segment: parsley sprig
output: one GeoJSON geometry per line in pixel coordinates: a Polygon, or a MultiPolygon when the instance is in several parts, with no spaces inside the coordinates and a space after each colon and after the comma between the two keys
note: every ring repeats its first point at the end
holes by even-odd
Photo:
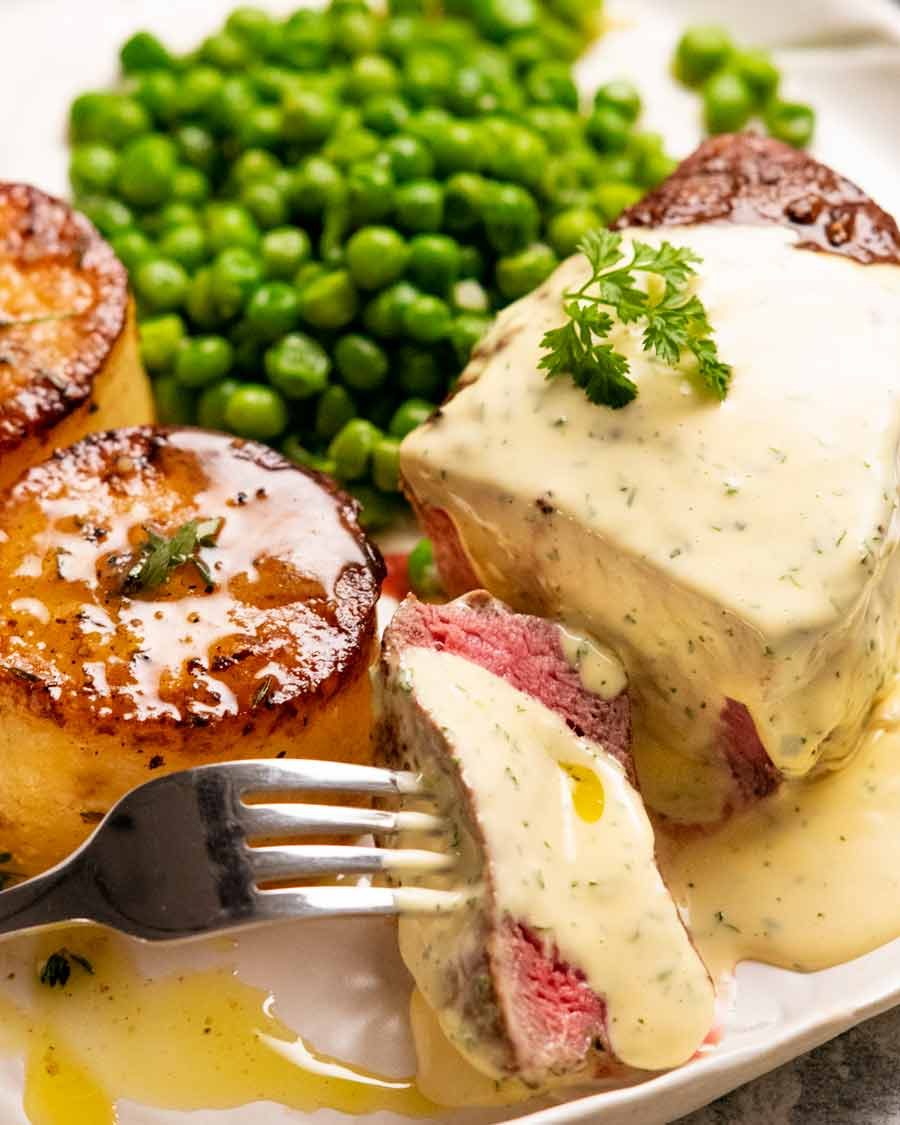
{"type": "Polygon", "coordinates": [[[602,228],[586,235],[579,247],[591,266],[591,275],[581,288],[563,293],[563,305],[567,320],[561,327],[547,331],[542,340],[543,353],[539,366],[547,372],[547,379],[566,374],[583,390],[592,403],[620,409],[637,397],[638,387],[629,376],[629,359],[605,340],[614,325],[613,313],[624,324],[643,322],[643,348],[671,367],[678,366],[685,351],[693,355],[702,384],[721,400],[728,392],[732,368],[719,359],[708,316],[700,299],[686,289],[701,259],[690,249],[663,242],[657,247],[633,240],[631,260],[623,264],[622,235],[602,228]],[[651,275],[646,291],[636,285],[635,273],[651,275]]]}
{"type": "Polygon", "coordinates": [[[182,525],[167,539],[150,528],[146,527],[147,539],[139,546],[137,560],[127,572],[123,585],[123,593],[130,593],[157,588],[162,585],[174,570],[189,562],[200,573],[208,593],[216,587],[209,568],[197,552],[200,547],[213,547],[224,520],[220,517],[203,519],[193,519],[182,525]]]}

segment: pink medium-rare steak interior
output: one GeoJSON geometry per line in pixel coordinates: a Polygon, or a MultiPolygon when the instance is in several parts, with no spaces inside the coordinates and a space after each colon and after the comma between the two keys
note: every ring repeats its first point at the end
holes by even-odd
{"type": "Polygon", "coordinates": [[[407,599],[395,617],[385,641],[447,651],[477,663],[559,714],[574,732],[600,744],[618,760],[634,783],[634,769],[631,754],[631,727],[630,704],[626,691],[608,701],[585,690],[578,670],[568,662],[562,648],[559,627],[554,623],[534,616],[511,613],[505,605],[481,590],[453,602],[439,606],[407,599]]]}

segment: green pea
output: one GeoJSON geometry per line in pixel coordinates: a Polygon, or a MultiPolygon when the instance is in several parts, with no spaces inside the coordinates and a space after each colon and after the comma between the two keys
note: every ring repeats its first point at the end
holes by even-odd
{"type": "Polygon", "coordinates": [[[294,276],[293,281],[296,288],[300,291],[313,281],[326,275],[329,271],[328,267],[321,262],[309,261],[301,265],[294,276]]]}
{"type": "Polygon", "coordinates": [[[557,105],[535,105],[528,108],[523,116],[529,127],[542,136],[549,151],[554,153],[570,151],[582,143],[583,122],[578,114],[557,105]]]}
{"type": "Polygon", "coordinates": [[[655,187],[674,172],[678,162],[664,152],[653,154],[648,154],[641,163],[640,173],[638,177],[640,184],[646,188],[655,187]]]}
{"type": "Polygon", "coordinates": [[[357,223],[370,223],[386,217],[393,209],[394,180],[389,166],[373,162],[354,164],[348,171],[347,180],[348,204],[353,221],[357,223]]]}
{"type": "Polygon", "coordinates": [[[483,278],[485,269],[484,257],[477,246],[463,245],[461,249],[460,260],[460,277],[465,278],[483,278]]]}
{"type": "Polygon", "coordinates": [[[501,258],[497,261],[496,274],[497,286],[505,298],[512,300],[523,296],[538,286],[556,267],[558,260],[550,247],[542,243],[535,243],[515,254],[501,258]]]}
{"type": "Polygon", "coordinates": [[[160,134],[150,134],[130,141],[121,153],[117,177],[117,189],[127,202],[140,207],[152,207],[164,202],[171,193],[176,165],[176,149],[171,139],[160,134]]]}
{"type": "Polygon", "coordinates": [[[538,184],[548,161],[548,151],[546,143],[539,134],[525,127],[501,120],[490,122],[489,156],[488,161],[490,171],[498,178],[524,184],[532,188],[538,184]]]}
{"type": "Polygon", "coordinates": [[[305,144],[319,144],[329,137],[336,125],[340,109],[338,102],[332,96],[316,90],[305,88],[286,90],[282,100],[284,136],[289,140],[305,144]]]}
{"type": "Polygon", "coordinates": [[[191,281],[187,297],[185,303],[185,307],[193,323],[201,328],[210,328],[216,325],[222,318],[217,306],[214,294],[213,271],[211,267],[201,267],[194,275],[191,281]]]}
{"type": "Polygon", "coordinates": [[[380,292],[366,307],[363,314],[364,327],[374,335],[384,339],[395,339],[404,333],[404,317],[407,310],[420,295],[419,290],[406,281],[399,281],[380,292]]]}
{"type": "Polygon", "coordinates": [[[619,110],[612,106],[602,104],[593,110],[586,122],[585,131],[588,137],[597,149],[603,153],[623,152],[627,147],[630,133],[630,122],[619,110]]]}
{"type": "Polygon", "coordinates": [[[397,379],[401,388],[409,395],[432,399],[439,398],[443,385],[443,376],[441,367],[435,355],[429,350],[412,346],[406,346],[398,350],[396,357],[396,367],[397,379]]]}
{"type": "Polygon", "coordinates": [[[258,99],[249,78],[244,75],[230,75],[224,79],[209,104],[208,113],[213,123],[221,129],[235,134],[240,128],[242,122],[251,114],[258,104],[258,99]]]}
{"type": "Polygon", "coordinates": [[[431,139],[430,145],[439,172],[444,175],[465,171],[477,171],[485,164],[484,135],[476,124],[466,121],[456,121],[452,120],[443,127],[436,130],[431,139]]]}
{"type": "Polygon", "coordinates": [[[356,405],[346,388],[338,383],[326,388],[319,397],[316,407],[315,428],[317,436],[323,440],[328,441],[336,435],[356,414],[356,405]]]}
{"type": "Polygon", "coordinates": [[[378,19],[371,13],[365,9],[343,12],[333,21],[335,46],[343,53],[351,57],[375,53],[378,47],[379,31],[378,19]]]}
{"type": "Polygon", "coordinates": [[[132,35],[121,47],[119,56],[122,69],[126,74],[152,70],[156,68],[171,68],[175,63],[168,50],[160,40],[150,32],[140,31],[132,35]]]}
{"type": "Polygon", "coordinates": [[[245,383],[233,392],[225,405],[224,417],[227,428],[246,438],[268,441],[281,435],[288,426],[288,410],[281,395],[271,387],[255,383],[245,383]]]}
{"type": "Polygon", "coordinates": [[[264,361],[265,370],[270,382],[287,398],[298,400],[309,398],[321,393],[327,386],[331,363],[328,353],[312,338],[302,333],[294,332],[285,336],[266,350],[264,361]]]}
{"type": "MultiPolygon", "coordinates": [[[[542,196],[557,207],[579,206],[587,194],[604,173],[596,153],[593,149],[581,148],[565,154],[560,154],[549,163],[543,174],[540,187],[542,196]]],[[[620,157],[607,157],[608,160],[625,158],[625,153],[620,157]]]]}
{"type": "Polygon", "coordinates": [[[369,98],[363,106],[363,123],[369,129],[382,136],[389,136],[400,133],[410,120],[410,111],[403,99],[398,96],[390,94],[382,94],[369,98]]]}
{"type": "Polygon", "coordinates": [[[262,231],[283,225],[288,220],[288,206],[283,194],[270,182],[256,181],[245,186],[240,193],[240,202],[262,231]]]}
{"type": "Polygon", "coordinates": [[[367,474],[376,442],[381,439],[381,433],[370,421],[360,418],[354,418],[346,423],[332,440],[328,448],[328,456],[335,462],[335,474],[339,479],[348,481],[359,480],[367,474]]]}
{"type": "Polygon", "coordinates": [[[142,320],[139,326],[141,357],[146,368],[153,373],[163,372],[169,369],[185,336],[184,322],[179,315],[172,313],[142,320]]]}
{"type": "Polygon", "coordinates": [[[810,143],[815,129],[815,112],[812,107],[804,103],[776,101],[768,107],[765,117],[765,123],[770,136],[801,149],[810,143]]]}
{"type": "Polygon", "coordinates": [[[409,261],[410,252],[404,238],[391,228],[382,226],[366,226],[355,232],[346,245],[346,256],[347,266],[353,281],[363,289],[379,289],[403,275],[409,261]]]}
{"type": "Polygon", "coordinates": [[[527,71],[538,62],[543,61],[549,57],[549,47],[545,38],[537,32],[527,31],[511,37],[506,44],[507,53],[519,71],[527,71]]]}
{"type": "Polygon", "coordinates": [[[215,104],[224,84],[224,78],[220,71],[206,65],[199,65],[188,68],[179,78],[176,102],[176,111],[179,118],[184,118],[207,114],[215,104]]]}
{"type": "Polygon", "coordinates": [[[428,179],[434,171],[434,159],[425,143],[413,135],[401,133],[389,138],[383,150],[389,161],[395,180],[399,183],[428,179]]]}
{"type": "Polygon", "coordinates": [[[255,249],[260,241],[260,232],[256,222],[248,210],[239,204],[217,201],[207,207],[205,216],[208,241],[210,249],[214,254],[226,249],[240,247],[250,250],[255,249]]]}
{"type": "Polygon", "coordinates": [[[373,158],[380,149],[380,139],[377,134],[362,127],[340,132],[336,132],[329,140],[322,150],[324,156],[342,168],[373,158]]]}
{"type": "Polygon", "coordinates": [[[188,390],[171,375],[164,375],[154,381],[153,388],[157,420],[162,425],[191,425],[194,420],[196,399],[194,393],[188,390]]]}
{"type": "Polygon", "coordinates": [[[488,186],[487,181],[476,173],[462,172],[450,177],[445,184],[445,225],[456,233],[470,230],[480,222],[488,186]]]}
{"type": "Polygon", "coordinates": [[[423,106],[441,104],[446,98],[453,83],[454,71],[454,61],[449,53],[438,48],[423,47],[410,50],[405,57],[403,72],[403,90],[405,95],[414,105],[423,106]]]}
{"type": "Polygon", "coordinates": [[[436,231],[442,226],[444,207],[444,198],[442,186],[434,180],[418,180],[399,185],[395,197],[395,211],[397,220],[400,226],[411,231],[436,231]]]}
{"type": "Polygon", "coordinates": [[[295,173],[290,196],[291,205],[303,216],[319,216],[335,200],[345,192],[345,184],[343,175],[334,163],[319,156],[312,156],[302,163],[295,173]]]}
{"type": "Polygon", "coordinates": [[[572,110],[577,110],[579,103],[578,92],[569,65],[552,60],[536,63],[526,77],[525,88],[532,101],[538,103],[559,105],[572,110]]]}
{"type": "Polygon", "coordinates": [[[780,73],[769,52],[763,49],[742,49],[735,52],[729,62],[729,67],[735,71],[750,88],[756,107],[764,106],[774,97],[780,82],[780,73]]]}
{"type": "Polygon", "coordinates": [[[355,315],[357,307],[357,294],[349,273],[345,270],[337,270],[313,280],[299,292],[301,318],[316,328],[328,330],[341,328],[350,323],[355,315]]]}
{"type": "Polygon", "coordinates": [[[375,443],[372,453],[372,480],[377,488],[385,492],[400,492],[400,474],[399,441],[393,438],[381,437],[375,443]]]}
{"type": "Polygon", "coordinates": [[[207,260],[207,248],[205,232],[199,225],[186,225],[173,228],[165,233],[158,243],[159,253],[164,257],[174,260],[189,270],[194,270],[207,260]]]}
{"type": "Polygon", "coordinates": [[[180,345],[175,357],[174,373],[177,380],[186,386],[194,388],[204,386],[224,377],[231,368],[233,361],[233,349],[229,341],[220,336],[211,335],[194,337],[186,340],[180,345]]]}
{"type": "Polygon", "coordinates": [[[450,340],[458,363],[461,367],[467,364],[475,347],[486,333],[492,322],[491,317],[474,313],[463,313],[455,319],[450,332],[450,340]]]}
{"type": "Polygon", "coordinates": [[[216,143],[211,133],[200,125],[192,123],[187,123],[175,130],[174,137],[180,159],[189,165],[205,173],[209,173],[214,167],[216,155],[216,143]]]}
{"type": "Polygon", "coordinates": [[[150,117],[146,109],[134,98],[123,95],[107,93],[84,95],[73,103],[70,119],[70,124],[73,141],[100,141],[117,148],[149,131],[151,127],[150,117]]]}
{"type": "Polygon", "coordinates": [[[232,245],[220,251],[213,262],[209,286],[211,299],[217,314],[227,319],[236,315],[243,309],[256,287],[262,281],[263,271],[261,260],[247,248],[232,245]]]}
{"type": "Polygon", "coordinates": [[[714,134],[740,131],[747,123],[753,110],[753,96],[746,82],[736,73],[730,70],[723,70],[708,78],[703,88],[704,117],[707,130],[714,134]]]}
{"type": "Polygon", "coordinates": [[[281,108],[273,105],[258,105],[250,109],[242,118],[236,130],[238,142],[242,148],[259,147],[265,149],[278,147],[282,141],[284,120],[281,108]]]}
{"type": "Polygon", "coordinates": [[[200,57],[211,65],[221,70],[239,70],[246,66],[250,58],[247,44],[239,37],[231,34],[227,31],[221,31],[208,37],[200,47],[200,57]]]}
{"type": "Polygon", "coordinates": [[[432,541],[426,537],[419,540],[409,555],[407,563],[410,586],[414,593],[421,599],[439,598],[444,595],[444,591],[434,557],[432,541]]]}
{"type": "Polygon", "coordinates": [[[245,310],[245,319],[252,330],[261,340],[274,340],[292,330],[297,324],[300,314],[300,297],[294,286],[284,281],[270,281],[262,283],[251,296],[245,310]]]}
{"type": "Polygon", "coordinates": [[[391,17],[382,24],[380,39],[380,48],[384,54],[398,61],[402,61],[408,51],[420,37],[423,29],[422,21],[415,17],[418,13],[407,12],[397,13],[391,7],[390,12],[391,17]]]}
{"type": "Polygon", "coordinates": [[[488,78],[479,68],[472,66],[461,66],[454,70],[446,96],[447,104],[453,112],[465,117],[473,117],[496,107],[496,97],[491,88],[492,84],[488,78]]]}
{"type": "Polygon", "coordinates": [[[554,250],[562,257],[566,257],[576,252],[580,242],[587,233],[604,225],[604,221],[595,209],[588,208],[571,207],[558,212],[550,221],[547,228],[547,237],[554,250]]]}
{"type": "Polygon", "coordinates": [[[671,159],[665,153],[663,137],[657,133],[648,132],[632,134],[629,144],[629,151],[631,162],[626,162],[622,169],[618,171],[608,166],[604,168],[604,178],[623,181],[636,180],[644,186],[649,186],[659,181],[659,169],[671,159]]]}
{"type": "Polygon", "coordinates": [[[135,222],[135,216],[129,207],[117,199],[105,196],[89,196],[79,201],[79,208],[106,238],[112,238],[132,228],[135,222]]]}
{"type": "Polygon", "coordinates": [[[346,89],[346,95],[353,100],[361,102],[376,95],[392,94],[398,89],[400,79],[398,71],[394,64],[388,59],[376,54],[368,54],[357,57],[352,63],[346,89]]]}
{"type": "Polygon", "coordinates": [[[172,185],[172,196],[173,200],[195,204],[204,203],[208,198],[210,190],[209,181],[203,172],[198,169],[188,166],[182,166],[175,169],[172,185]]]}
{"type": "Polygon", "coordinates": [[[526,189],[514,184],[493,184],[484,201],[484,218],[486,231],[489,242],[500,254],[509,254],[523,248],[536,238],[540,220],[539,210],[533,197],[526,189]]]}
{"type": "Polygon", "coordinates": [[[251,6],[242,6],[232,10],[225,23],[226,30],[234,36],[243,40],[256,51],[266,54],[274,50],[278,44],[279,36],[278,26],[270,14],[263,9],[251,6]]]}
{"type": "Polygon", "coordinates": [[[282,31],[282,41],[279,54],[286,64],[298,70],[307,71],[314,71],[327,65],[333,37],[333,29],[325,13],[300,9],[291,15],[284,25],[282,31]]]}
{"type": "Polygon", "coordinates": [[[69,165],[69,178],[74,190],[79,193],[103,192],[109,189],[114,182],[118,172],[119,158],[115,150],[107,145],[97,142],[86,142],[73,147],[69,165]]]}
{"type": "Polygon", "coordinates": [[[718,70],[728,61],[733,49],[731,38],[722,27],[702,25],[689,28],[684,32],[676,47],[674,67],[676,75],[684,84],[697,87],[718,70]]]}
{"type": "Polygon", "coordinates": [[[130,272],[134,270],[139,263],[156,254],[151,242],[144,233],[134,228],[123,231],[112,238],[111,243],[114,253],[130,272]]]}
{"type": "Polygon", "coordinates": [[[281,226],[268,231],[263,237],[261,245],[261,254],[265,272],[268,277],[282,280],[294,277],[298,269],[311,255],[311,246],[309,237],[303,229],[290,226],[281,226]]]}
{"type": "Polygon", "coordinates": [[[384,384],[388,371],[388,361],[383,349],[369,337],[355,333],[340,337],[334,348],[335,363],[345,383],[353,389],[364,391],[373,390],[384,384]]]}
{"type": "Polygon", "coordinates": [[[409,433],[427,420],[432,414],[436,408],[434,404],[425,400],[416,398],[410,398],[400,405],[393,415],[388,427],[390,435],[401,441],[409,433]]]}
{"type": "Polygon", "coordinates": [[[433,343],[446,337],[452,324],[452,315],[448,304],[440,298],[426,294],[419,294],[402,313],[403,328],[410,337],[418,342],[433,343]]]}
{"type": "Polygon", "coordinates": [[[496,41],[503,41],[514,35],[533,29],[538,21],[539,10],[535,0],[482,0],[474,8],[473,13],[478,27],[485,36],[496,41]]]}
{"type": "Polygon", "coordinates": [[[222,430],[226,427],[225,414],[227,405],[231,397],[242,385],[238,380],[231,378],[224,378],[207,387],[199,396],[196,409],[198,425],[204,428],[214,430],[222,430]]]}
{"type": "Polygon", "coordinates": [[[489,295],[482,285],[476,279],[468,278],[457,282],[453,285],[450,294],[450,298],[454,309],[463,312],[485,313],[490,310],[490,299],[489,295]]]}
{"type": "Polygon", "coordinates": [[[152,258],[141,263],[134,274],[134,283],[135,289],[142,302],[149,308],[155,311],[167,311],[179,307],[185,300],[189,286],[189,278],[185,270],[178,262],[163,258],[152,258]]]}
{"type": "Polygon", "coordinates": [[[460,262],[460,246],[452,237],[440,234],[425,234],[414,237],[410,244],[410,254],[409,271],[414,282],[426,291],[442,294],[448,290],[459,274],[460,262]]]}
{"type": "Polygon", "coordinates": [[[615,110],[628,122],[632,124],[637,121],[642,109],[642,102],[640,94],[636,87],[629,81],[622,79],[617,79],[601,85],[597,90],[594,97],[594,104],[595,108],[607,107],[615,110]]]}
{"type": "Polygon", "coordinates": [[[638,201],[643,194],[642,188],[630,183],[608,183],[599,185],[593,194],[594,201],[606,223],[610,223],[626,209],[638,201]]]}
{"type": "Polygon", "coordinates": [[[142,218],[143,229],[150,234],[160,236],[171,230],[184,225],[194,225],[198,223],[198,216],[196,210],[189,204],[179,201],[173,201],[156,211],[145,214],[142,218]]]}

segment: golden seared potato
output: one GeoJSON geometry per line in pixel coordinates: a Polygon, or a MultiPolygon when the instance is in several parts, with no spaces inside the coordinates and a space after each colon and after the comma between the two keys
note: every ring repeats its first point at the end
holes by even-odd
{"type": "Polygon", "coordinates": [[[6,487],[28,467],[57,449],[95,430],[153,421],[151,391],[140,361],[134,307],[128,295],[126,270],[87,219],[61,202],[28,185],[0,182],[0,488],[6,487]]]}
{"type": "Polygon", "coordinates": [[[227,759],[286,756],[369,761],[370,692],[368,670],[376,645],[375,610],[384,571],[381,557],[357,525],[355,503],[324,478],[297,468],[264,446],[201,430],[139,427],[91,435],[29,470],[0,500],[0,850],[12,853],[15,871],[34,872],[66,856],[121,794],[158,774],[227,759]]]}

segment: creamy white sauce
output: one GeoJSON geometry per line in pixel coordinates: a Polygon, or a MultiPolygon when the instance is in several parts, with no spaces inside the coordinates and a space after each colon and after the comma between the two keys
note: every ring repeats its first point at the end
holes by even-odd
{"type": "Polygon", "coordinates": [[[471,383],[443,408],[442,417],[410,434],[402,448],[402,472],[421,501],[449,512],[482,584],[517,607],[571,620],[609,641],[627,665],[643,739],[712,762],[719,714],[727,696],[746,703],[773,762],[790,777],[843,761],[856,745],[876,691],[894,668],[898,618],[897,507],[900,370],[900,269],[795,249],[793,233],[777,228],[717,225],[638,232],[640,240],[688,245],[702,257],[696,289],[709,313],[721,355],[735,370],[727,400],[716,403],[685,373],[677,373],[642,352],[638,329],[618,326],[611,341],[629,356],[640,397],[620,412],[594,405],[565,377],[548,382],[538,368],[541,334],[562,321],[561,293],[585,280],[587,267],[581,256],[569,260],[535,293],[502,313],[465,377],[471,383]]]}
{"type": "MultiPolygon", "coordinates": [[[[606,1001],[608,1032],[614,1054],[628,1065],[656,1070],[682,1063],[693,1055],[713,1024],[714,991],[708,974],[692,945],[656,866],[653,832],[642,803],[619,764],[598,745],[576,736],[554,712],[479,666],[453,654],[412,647],[403,654],[400,678],[452,744],[462,786],[472,794],[471,815],[484,842],[465,872],[471,884],[472,910],[493,908],[495,915],[550,933],[562,960],[584,972],[588,985],[606,1001]]],[[[446,999],[446,961],[464,959],[467,944],[485,937],[464,910],[452,917],[404,917],[400,924],[401,951],[448,1037],[480,1069],[492,1074],[496,1063],[466,1036],[469,1029],[446,999]]]]}
{"type": "Polygon", "coordinates": [[[627,687],[627,676],[623,665],[616,655],[609,649],[585,634],[560,625],[559,629],[562,650],[569,664],[578,670],[582,684],[585,690],[606,700],[615,698],[627,687]]]}

